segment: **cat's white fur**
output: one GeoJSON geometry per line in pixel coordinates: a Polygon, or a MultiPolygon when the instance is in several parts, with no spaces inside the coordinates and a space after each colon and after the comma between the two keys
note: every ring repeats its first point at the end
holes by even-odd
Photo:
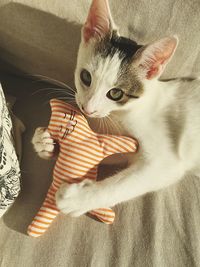
{"type": "Polygon", "coordinates": [[[76,216],[80,215],[91,209],[107,206],[112,206],[116,204],[139,196],[148,192],[155,191],[168,186],[183,178],[185,174],[190,173],[200,176],[200,155],[199,151],[200,135],[200,90],[200,82],[196,82],[191,90],[182,94],[182,90],[187,90],[187,84],[172,82],[164,84],[156,80],[146,83],[146,95],[135,106],[122,113],[120,118],[126,131],[138,138],[141,146],[141,159],[137,162],[133,161],[129,168],[105,180],[99,182],[89,183],[85,181],[80,184],[70,185],[64,185],[57,195],[57,203],[59,208],[64,212],[76,216]],[[174,120],[182,120],[182,131],[175,144],[170,135],[169,131],[168,116],[172,116],[174,120]]]}
{"type": "MultiPolygon", "coordinates": [[[[98,182],[94,182],[86,180],[78,184],[69,185],[65,184],[59,189],[56,195],[57,204],[60,210],[72,216],[78,216],[88,211],[96,208],[113,206],[121,202],[129,200],[149,192],[155,191],[168,186],[178,181],[189,173],[200,176],[200,155],[199,151],[200,137],[200,81],[197,79],[193,81],[181,81],[177,80],[168,82],[162,82],[157,79],[162,72],[168,60],[165,63],[158,66],[158,75],[153,79],[146,79],[142,77],[144,69],[142,69],[140,73],[143,80],[144,94],[139,99],[131,101],[121,108],[114,102],[106,98],[106,91],[113,86],[116,80],[120,62],[118,55],[113,58],[94,58],[93,45],[91,44],[90,49],[86,49],[83,40],[80,47],[76,72],[77,102],[80,106],[85,104],[90,111],[95,110],[95,116],[105,116],[112,112],[117,113],[120,122],[125,133],[137,138],[140,144],[140,148],[138,153],[137,158],[133,157],[128,168],[107,179],[98,182]],[[90,90],[86,91],[79,78],[79,74],[81,68],[86,68],[91,72],[93,80],[90,90]]],[[[168,47],[168,41],[176,42],[175,39],[164,39],[155,45],[149,47],[139,60],[138,69],[140,66],[147,67],[144,63],[148,57],[152,58],[157,49],[164,49],[163,47],[168,47]]],[[[33,141],[36,151],[41,153],[41,144],[44,140],[40,138],[43,133],[36,132],[35,140],[39,140],[40,147],[39,149],[33,141]]],[[[174,46],[169,57],[169,60],[175,50],[174,46]]],[[[99,1],[107,1],[105,0],[94,0],[95,4],[99,1]]],[[[46,151],[44,143],[42,150],[46,151]]]]}

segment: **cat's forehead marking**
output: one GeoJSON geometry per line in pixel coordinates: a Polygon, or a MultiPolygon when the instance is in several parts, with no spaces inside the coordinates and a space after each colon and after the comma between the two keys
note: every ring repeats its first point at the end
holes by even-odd
{"type": "Polygon", "coordinates": [[[122,89],[126,95],[123,99],[119,104],[123,104],[127,103],[130,98],[135,97],[139,97],[143,94],[144,90],[143,85],[137,76],[137,74],[132,65],[132,59],[134,55],[138,50],[141,46],[131,40],[127,38],[117,36],[114,31],[111,38],[108,36],[101,41],[96,44],[95,51],[96,54],[104,59],[107,58],[113,58],[117,56],[119,63],[120,61],[119,67],[117,73],[117,78],[115,86],[122,89]]]}
{"type": "Polygon", "coordinates": [[[111,37],[110,35],[104,36],[106,37],[96,44],[96,53],[101,54],[101,56],[106,58],[106,57],[110,56],[111,57],[115,55],[117,52],[119,55],[120,59],[126,60],[130,60],[140,47],[142,47],[142,46],[137,44],[137,43],[130,39],[124,37],[118,36],[116,32],[114,31],[113,31],[111,37]]]}

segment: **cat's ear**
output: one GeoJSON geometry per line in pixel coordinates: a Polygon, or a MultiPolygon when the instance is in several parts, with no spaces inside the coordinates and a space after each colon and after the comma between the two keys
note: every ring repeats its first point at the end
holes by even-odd
{"type": "Polygon", "coordinates": [[[110,11],[108,0],[93,0],[90,9],[87,19],[83,27],[82,32],[84,42],[88,42],[91,38],[95,38],[98,40],[102,39],[102,38],[110,32],[111,32],[113,22],[110,11]]]}
{"type": "Polygon", "coordinates": [[[139,74],[143,76],[143,78],[149,79],[158,78],[162,73],[165,67],[172,57],[175,51],[178,44],[178,39],[175,35],[171,37],[167,37],[162,39],[161,40],[146,46],[142,47],[135,56],[135,58],[139,68],[139,74]]]}

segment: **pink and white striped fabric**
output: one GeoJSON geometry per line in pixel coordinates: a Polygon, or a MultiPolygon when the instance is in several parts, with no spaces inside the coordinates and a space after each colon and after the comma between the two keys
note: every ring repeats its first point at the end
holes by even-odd
{"type": "MultiPolygon", "coordinates": [[[[54,168],[53,175],[53,180],[44,202],[38,213],[28,228],[28,233],[30,236],[37,237],[41,235],[45,232],[59,212],[55,203],[55,194],[59,188],[64,183],[78,183],[85,179],[89,179],[96,180],[98,163],[108,156],[117,153],[121,153],[136,152],[137,148],[137,144],[136,140],[127,137],[108,135],[97,134],[91,130],[85,117],[81,114],[79,110],[64,102],[53,98],[50,102],[52,113],[49,125],[48,130],[52,137],[54,139],[59,143],[60,147],[59,155],[54,168]],[[67,127],[70,120],[76,122],[73,131],[70,132],[67,127]]],[[[99,208],[101,209],[94,210],[90,212],[91,215],[96,217],[101,221],[107,224],[112,224],[116,214],[109,208],[99,208]]]]}

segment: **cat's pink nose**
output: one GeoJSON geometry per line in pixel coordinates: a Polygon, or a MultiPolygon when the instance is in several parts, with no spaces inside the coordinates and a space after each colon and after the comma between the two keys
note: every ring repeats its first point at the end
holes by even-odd
{"type": "Polygon", "coordinates": [[[86,107],[85,108],[82,104],[82,110],[86,115],[90,116],[94,114],[95,113],[97,112],[95,111],[93,111],[89,109],[86,107]]]}

